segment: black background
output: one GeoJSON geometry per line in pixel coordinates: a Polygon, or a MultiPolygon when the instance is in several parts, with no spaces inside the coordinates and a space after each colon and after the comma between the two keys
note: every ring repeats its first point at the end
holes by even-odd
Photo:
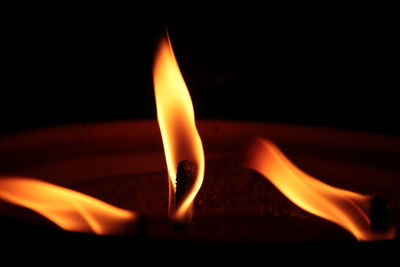
{"type": "Polygon", "coordinates": [[[12,10],[3,24],[2,43],[3,73],[0,101],[1,135],[26,129],[71,123],[131,119],[156,118],[151,74],[154,50],[167,25],[177,59],[192,96],[197,118],[245,120],[302,124],[351,129],[395,135],[399,135],[398,116],[398,61],[395,18],[387,9],[379,9],[372,6],[296,6],[287,4],[283,6],[204,6],[160,6],[149,8],[112,8],[48,6],[12,10]]]}

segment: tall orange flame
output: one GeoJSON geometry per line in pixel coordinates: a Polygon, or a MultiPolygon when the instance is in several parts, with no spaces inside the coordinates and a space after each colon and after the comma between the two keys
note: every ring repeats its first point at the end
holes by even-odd
{"type": "Polygon", "coordinates": [[[118,233],[122,227],[124,227],[135,220],[136,216],[133,212],[115,207],[97,199],[69,189],[31,178],[19,177],[0,178],[0,198],[11,203],[25,207],[35,211],[47,218],[63,229],[70,231],[93,233],[104,235],[118,233]]]}
{"type": "Polygon", "coordinates": [[[305,173],[294,165],[272,142],[261,139],[257,139],[250,149],[250,159],[246,165],[250,168],[262,174],[269,180],[291,201],[301,208],[313,214],[335,223],[352,233],[354,237],[361,241],[385,239],[390,239],[394,238],[395,232],[394,226],[385,232],[373,232],[370,227],[369,210],[371,202],[371,196],[360,194],[330,186],[305,173]]]}
{"type": "Polygon", "coordinates": [[[205,167],[204,160],[204,153],[201,140],[196,128],[193,105],[187,88],[175,58],[169,38],[163,38],[157,52],[153,70],[154,84],[158,121],[161,132],[164,149],[170,182],[170,189],[174,194],[176,190],[176,178],[178,163],[183,160],[187,160],[192,162],[196,165],[195,182],[187,197],[177,209],[174,215],[176,219],[183,219],[190,210],[196,195],[202,185],[205,167]]]}

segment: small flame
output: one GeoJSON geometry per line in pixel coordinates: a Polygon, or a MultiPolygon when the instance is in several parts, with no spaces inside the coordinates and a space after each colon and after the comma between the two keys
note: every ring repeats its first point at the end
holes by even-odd
{"type": "Polygon", "coordinates": [[[178,163],[183,160],[188,160],[196,165],[195,181],[191,190],[180,206],[176,208],[175,217],[178,219],[183,219],[191,209],[194,199],[202,184],[203,180],[205,166],[204,161],[204,153],[201,140],[196,128],[193,105],[187,88],[175,58],[169,38],[162,39],[156,55],[156,58],[153,70],[154,83],[158,122],[160,127],[170,182],[170,190],[176,193],[176,178],[178,163]]]}
{"type": "Polygon", "coordinates": [[[0,179],[0,198],[11,203],[25,207],[35,211],[47,218],[63,229],[70,231],[93,233],[104,235],[116,233],[124,226],[133,221],[136,217],[135,213],[130,211],[121,209],[94,198],[72,190],[35,179],[22,177],[8,177],[0,179]]]}
{"type": "Polygon", "coordinates": [[[368,215],[372,197],[368,195],[364,195],[341,189],[330,186],[305,173],[294,165],[272,142],[261,139],[257,139],[250,149],[250,159],[247,163],[247,167],[251,168],[265,176],[273,184],[291,201],[301,208],[313,214],[335,223],[352,233],[359,241],[364,241],[384,239],[393,239],[395,234],[394,226],[385,232],[373,232],[370,227],[370,220],[368,215]]]}

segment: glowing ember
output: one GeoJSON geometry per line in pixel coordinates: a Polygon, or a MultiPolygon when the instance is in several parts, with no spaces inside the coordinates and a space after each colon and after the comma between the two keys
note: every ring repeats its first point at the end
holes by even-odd
{"type": "Polygon", "coordinates": [[[153,71],[155,95],[156,101],[158,122],[160,127],[166,160],[170,182],[170,192],[175,194],[176,188],[176,178],[178,163],[183,160],[187,160],[195,164],[196,168],[194,185],[183,202],[176,210],[175,214],[170,214],[177,219],[181,220],[190,215],[192,204],[203,182],[205,160],[203,148],[201,140],[196,128],[193,105],[187,88],[179,68],[172,49],[171,44],[168,38],[164,38],[161,42],[157,53],[153,71]]]}
{"type": "Polygon", "coordinates": [[[15,177],[0,178],[0,198],[11,203],[25,207],[35,211],[47,218],[63,229],[71,231],[94,233],[101,235],[117,233],[125,226],[134,221],[136,217],[135,213],[115,207],[97,199],[72,190],[31,178],[15,177]]]}
{"type": "Polygon", "coordinates": [[[373,232],[370,227],[369,211],[372,197],[333,187],[326,184],[308,175],[295,166],[274,144],[263,139],[257,139],[250,149],[250,159],[246,165],[250,168],[262,174],[284,194],[289,199],[299,207],[313,214],[335,223],[341,226],[353,234],[358,240],[363,241],[385,239],[393,239],[395,234],[394,226],[385,232],[373,232]]]}

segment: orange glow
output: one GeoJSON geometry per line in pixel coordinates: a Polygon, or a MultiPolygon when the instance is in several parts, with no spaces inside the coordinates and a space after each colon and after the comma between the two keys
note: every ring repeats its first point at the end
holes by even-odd
{"type": "Polygon", "coordinates": [[[386,232],[373,232],[370,228],[369,209],[371,202],[371,196],[360,194],[330,186],[305,173],[294,165],[272,142],[261,139],[257,139],[250,149],[250,159],[246,165],[265,176],[273,184],[291,201],[301,208],[313,214],[335,223],[341,226],[350,232],[360,241],[364,241],[384,239],[393,239],[395,234],[394,226],[386,232]]]}
{"type": "Polygon", "coordinates": [[[31,178],[17,177],[0,178],[0,198],[8,202],[28,208],[37,212],[50,220],[60,227],[65,230],[71,231],[93,233],[104,235],[118,233],[121,227],[125,226],[134,221],[136,215],[132,212],[115,207],[97,199],[69,189],[31,178]]]}
{"type": "Polygon", "coordinates": [[[193,105],[187,88],[174,55],[169,38],[163,38],[156,54],[156,58],[153,70],[153,75],[158,121],[161,132],[164,149],[170,182],[170,191],[175,194],[176,186],[176,176],[178,163],[183,160],[188,160],[194,163],[196,167],[195,183],[180,207],[176,207],[175,218],[179,220],[184,219],[186,215],[190,212],[193,202],[203,182],[204,170],[204,153],[201,140],[196,128],[193,105]]]}

